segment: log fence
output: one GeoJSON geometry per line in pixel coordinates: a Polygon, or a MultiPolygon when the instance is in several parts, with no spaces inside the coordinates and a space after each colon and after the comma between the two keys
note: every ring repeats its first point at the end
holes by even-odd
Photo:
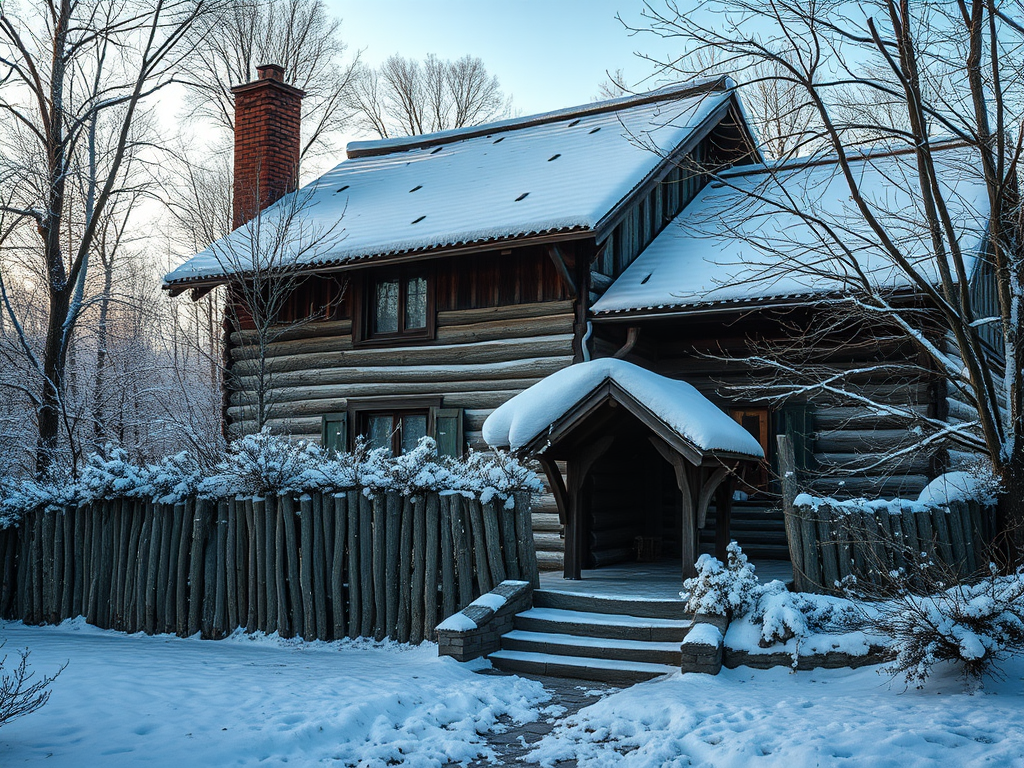
{"type": "Polygon", "coordinates": [[[193,499],[172,506],[135,499],[116,499],[62,509],[32,510],[16,525],[0,531],[0,616],[32,624],[53,623],[80,616],[98,627],[130,632],[163,633],[219,639],[239,629],[321,640],[366,636],[416,643],[435,638],[435,625],[508,577],[539,582],[531,529],[530,494],[516,493],[510,510],[499,499],[487,502],[434,492],[406,497],[393,490],[368,496],[358,489],[345,492],[215,500],[193,499]]]}

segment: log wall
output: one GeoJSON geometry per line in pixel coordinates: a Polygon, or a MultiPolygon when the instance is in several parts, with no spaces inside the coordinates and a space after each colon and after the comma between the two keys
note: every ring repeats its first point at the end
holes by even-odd
{"type": "Polygon", "coordinates": [[[35,510],[17,526],[0,531],[0,616],[32,624],[53,623],[80,616],[100,628],[221,639],[238,628],[320,640],[367,636],[415,643],[434,639],[436,625],[506,578],[538,583],[536,555],[530,531],[530,494],[517,494],[511,511],[498,500],[485,504],[456,495],[402,496],[395,491],[368,497],[358,489],[343,493],[211,501],[199,499],[172,506],[125,498],[56,511],[35,510]]]}

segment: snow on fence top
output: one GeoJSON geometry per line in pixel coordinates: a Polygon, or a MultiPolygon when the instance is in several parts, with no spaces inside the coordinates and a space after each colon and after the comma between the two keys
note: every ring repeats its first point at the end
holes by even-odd
{"type": "Polygon", "coordinates": [[[567,367],[545,378],[500,406],[488,417],[483,426],[483,437],[489,446],[518,450],[542,433],[607,380],[612,380],[682,437],[704,452],[722,451],[763,458],[763,451],[757,440],[741,426],[686,382],[670,379],[619,359],[605,358],[567,367]]]}
{"type": "Polygon", "coordinates": [[[905,511],[918,512],[937,507],[943,507],[960,502],[975,502],[986,506],[996,504],[1000,484],[995,476],[979,471],[962,471],[958,470],[945,473],[932,480],[921,492],[916,500],[908,499],[868,499],[860,498],[840,500],[803,493],[797,495],[793,504],[816,510],[819,506],[827,506],[840,512],[876,514],[882,512],[898,515],[905,511]]]}
{"type": "Polygon", "coordinates": [[[283,198],[261,214],[256,225],[245,225],[165,276],[165,284],[222,279],[226,272],[246,267],[245,253],[269,251],[283,240],[282,250],[296,250],[295,258],[283,253],[275,264],[328,265],[369,257],[573,229],[592,229],[661,163],[663,153],[674,149],[731,97],[727,78],[704,83],[664,88],[650,93],[477,127],[413,138],[350,144],[349,158],[305,188],[283,198]]]}
{"type": "Polygon", "coordinates": [[[423,437],[416,449],[395,458],[385,449],[370,450],[362,443],[351,453],[333,453],[313,444],[273,435],[268,430],[236,440],[219,460],[206,466],[193,454],[181,453],[152,464],[136,464],[120,449],[108,448],[106,457],[92,454],[76,479],[42,481],[0,479],[0,529],[16,523],[24,513],[37,508],[56,508],[117,498],[141,498],[164,504],[178,503],[192,497],[214,499],[289,494],[296,496],[309,492],[339,492],[358,489],[368,494],[393,490],[409,496],[431,491],[477,498],[484,503],[499,498],[510,508],[515,492],[540,492],[543,488],[538,476],[506,453],[470,454],[465,460],[437,456],[433,438],[423,437]]]}
{"type": "MultiPolygon", "coordinates": [[[[592,307],[596,315],[642,310],[655,311],[702,304],[814,295],[844,290],[842,275],[852,274],[851,261],[825,230],[828,226],[879,288],[911,288],[909,277],[896,268],[852,200],[849,185],[833,157],[812,161],[795,161],[775,166],[742,166],[720,176],[721,180],[709,183],[670,225],[645,249],[592,307]],[[822,225],[813,229],[796,211],[818,218],[822,225]]],[[[851,162],[858,186],[892,239],[927,278],[938,281],[925,215],[918,210],[920,195],[909,191],[919,187],[914,154],[867,154],[851,162]]],[[[963,147],[947,147],[936,154],[936,168],[970,271],[985,236],[989,206],[985,184],[970,150],[963,147]]]]}

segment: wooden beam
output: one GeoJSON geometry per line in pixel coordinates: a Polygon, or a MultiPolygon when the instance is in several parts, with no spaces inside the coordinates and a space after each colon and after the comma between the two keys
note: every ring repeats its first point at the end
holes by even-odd
{"type": "Polygon", "coordinates": [[[573,298],[577,297],[579,292],[576,282],[573,278],[568,268],[564,254],[557,243],[551,243],[546,249],[559,274],[565,282],[568,287],[573,298]]]}
{"type": "Polygon", "coordinates": [[[580,580],[586,533],[586,526],[583,491],[586,479],[593,465],[610,447],[614,441],[614,435],[608,435],[594,442],[567,461],[568,512],[565,525],[564,579],[580,580]]]}
{"type": "MultiPolygon", "coordinates": [[[[190,297],[191,301],[196,302],[211,292],[216,286],[211,285],[207,286],[197,287],[190,290],[190,297]]],[[[177,295],[172,293],[172,296],[177,295]]]]}
{"type": "Polygon", "coordinates": [[[706,522],[706,513],[712,496],[720,484],[728,475],[731,468],[723,466],[716,469],[703,484],[700,493],[697,509],[697,528],[703,528],[706,522]]]}
{"type": "Polygon", "coordinates": [[[719,485],[716,491],[716,516],[715,549],[716,557],[724,563],[727,559],[727,548],[730,541],[730,529],[733,487],[733,480],[730,474],[719,485]]]}
{"type": "Polygon", "coordinates": [[[695,563],[697,558],[697,540],[696,507],[693,493],[696,488],[696,482],[691,482],[690,472],[699,472],[699,467],[694,467],[669,444],[656,435],[650,435],[649,440],[661,456],[673,467],[681,497],[680,543],[682,563],[682,577],[688,578],[696,575],[695,563]]]}
{"type": "Polygon", "coordinates": [[[568,507],[568,493],[562,475],[554,459],[549,456],[542,454],[536,457],[546,476],[557,506],[560,524],[564,526],[566,522],[568,507]]]}

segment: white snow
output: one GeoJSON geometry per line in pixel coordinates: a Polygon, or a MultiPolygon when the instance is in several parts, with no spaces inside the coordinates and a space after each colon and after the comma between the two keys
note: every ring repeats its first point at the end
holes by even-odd
{"type": "MultiPolygon", "coordinates": [[[[372,256],[574,228],[593,229],[662,161],[662,153],[679,145],[731,96],[726,90],[713,90],[679,99],[691,86],[662,88],[664,99],[644,104],[647,95],[616,100],[600,113],[591,105],[542,116],[525,117],[490,126],[492,133],[464,138],[457,132],[438,146],[422,145],[437,136],[420,137],[415,149],[406,140],[375,143],[389,154],[349,158],[306,188],[265,210],[260,228],[243,227],[171,272],[164,280],[169,283],[221,276],[259,241],[280,238],[290,211],[295,220],[284,239],[296,241],[285,248],[305,249],[297,259],[302,263],[331,264],[372,256]]],[[[366,150],[366,143],[359,142],[350,149],[366,150]]],[[[262,245],[257,253],[270,253],[270,249],[262,245]]]]}
{"type": "MultiPolygon", "coordinates": [[[[762,166],[738,167],[720,182],[711,182],[625,271],[592,307],[595,314],[720,302],[807,295],[842,290],[845,282],[839,276],[852,274],[850,259],[839,259],[840,250],[792,209],[814,216],[838,233],[842,244],[850,247],[874,286],[891,288],[910,286],[909,278],[895,267],[851,199],[850,188],[835,163],[783,167],[767,174],[762,166]]],[[[923,212],[918,211],[920,194],[910,192],[918,187],[914,155],[869,156],[853,162],[858,184],[892,239],[926,277],[938,278],[923,212]]],[[[987,226],[988,199],[980,171],[969,150],[958,148],[936,152],[938,170],[970,274],[987,226]]]]}
{"type": "Polygon", "coordinates": [[[791,673],[787,668],[759,671],[743,668],[724,670],[717,676],[678,673],[625,689],[580,711],[541,740],[529,758],[551,767],[558,760],[576,758],[580,768],[712,768],[869,766],[873,768],[965,768],[1024,766],[1024,690],[1019,682],[1024,675],[1024,659],[1016,658],[1007,666],[1005,679],[987,681],[982,692],[968,692],[956,672],[943,669],[924,690],[905,690],[899,682],[892,686],[872,668],[791,673]]]}
{"type": "Polygon", "coordinates": [[[664,619],[641,617],[635,617],[622,614],[606,614],[590,612],[548,608],[532,608],[519,616],[535,619],[568,623],[591,624],[613,626],[652,628],[688,628],[692,622],[687,620],[664,619]]]}
{"type": "Polygon", "coordinates": [[[985,504],[993,504],[996,500],[992,493],[991,482],[988,478],[979,477],[976,473],[964,471],[952,471],[941,475],[927,485],[921,492],[918,498],[918,503],[927,504],[946,505],[952,502],[961,501],[979,501],[985,504]]]}
{"type": "Polygon", "coordinates": [[[717,646],[722,643],[723,637],[719,628],[712,624],[707,622],[700,622],[694,624],[684,639],[683,644],[692,644],[708,646],[717,646]]]}
{"type": "Polygon", "coordinates": [[[590,657],[568,656],[535,652],[503,650],[490,654],[491,658],[536,662],[571,667],[585,667],[597,669],[652,672],[660,674],[670,674],[674,668],[668,665],[645,662],[590,657]]]}
{"type": "Polygon", "coordinates": [[[506,597],[496,593],[488,592],[475,599],[471,605],[483,606],[489,608],[495,612],[507,603],[506,597]]]}
{"type": "Polygon", "coordinates": [[[555,645],[624,650],[673,651],[679,651],[679,642],[672,642],[641,640],[615,639],[556,633],[552,633],[518,630],[514,630],[502,636],[510,640],[524,640],[555,645]]]}
{"type": "Polygon", "coordinates": [[[460,611],[448,617],[436,627],[436,630],[462,632],[471,631],[477,628],[476,622],[464,613],[460,611]]]}
{"type": "Polygon", "coordinates": [[[237,635],[219,642],[161,636],[126,635],[99,630],[75,620],[56,627],[32,627],[11,623],[0,628],[9,652],[28,645],[32,669],[50,674],[67,660],[68,666],[53,685],[51,701],[40,711],[4,726],[0,734],[0,764],[77,768],[145,765],[155,767],[328,764],[374,768],[397,764],[424,768],[491,754],[483,736],[504,713],[519,722],[536,720],[539,704],[549,698],[539,683],[514,677],[484,676],[473,673],[487,662],[465,665],[437,656],[437,646],[428,642],[418,647],[366,642],[312,643],[237,635]]]}
{"type": "Polygon", "coordinates": [[[612,380],[682,437],[704,452],[725,451],[761,458],[764,452],[757,440],[741,426],[686,382],[670,379],[625,361],[612,358],[603,358],[570,366],[550,375],[500,406],[487,418],[483,426],[483,438],[490,446],[520,448],[548,429],[551,425],[608,380],[612,380]]]}

